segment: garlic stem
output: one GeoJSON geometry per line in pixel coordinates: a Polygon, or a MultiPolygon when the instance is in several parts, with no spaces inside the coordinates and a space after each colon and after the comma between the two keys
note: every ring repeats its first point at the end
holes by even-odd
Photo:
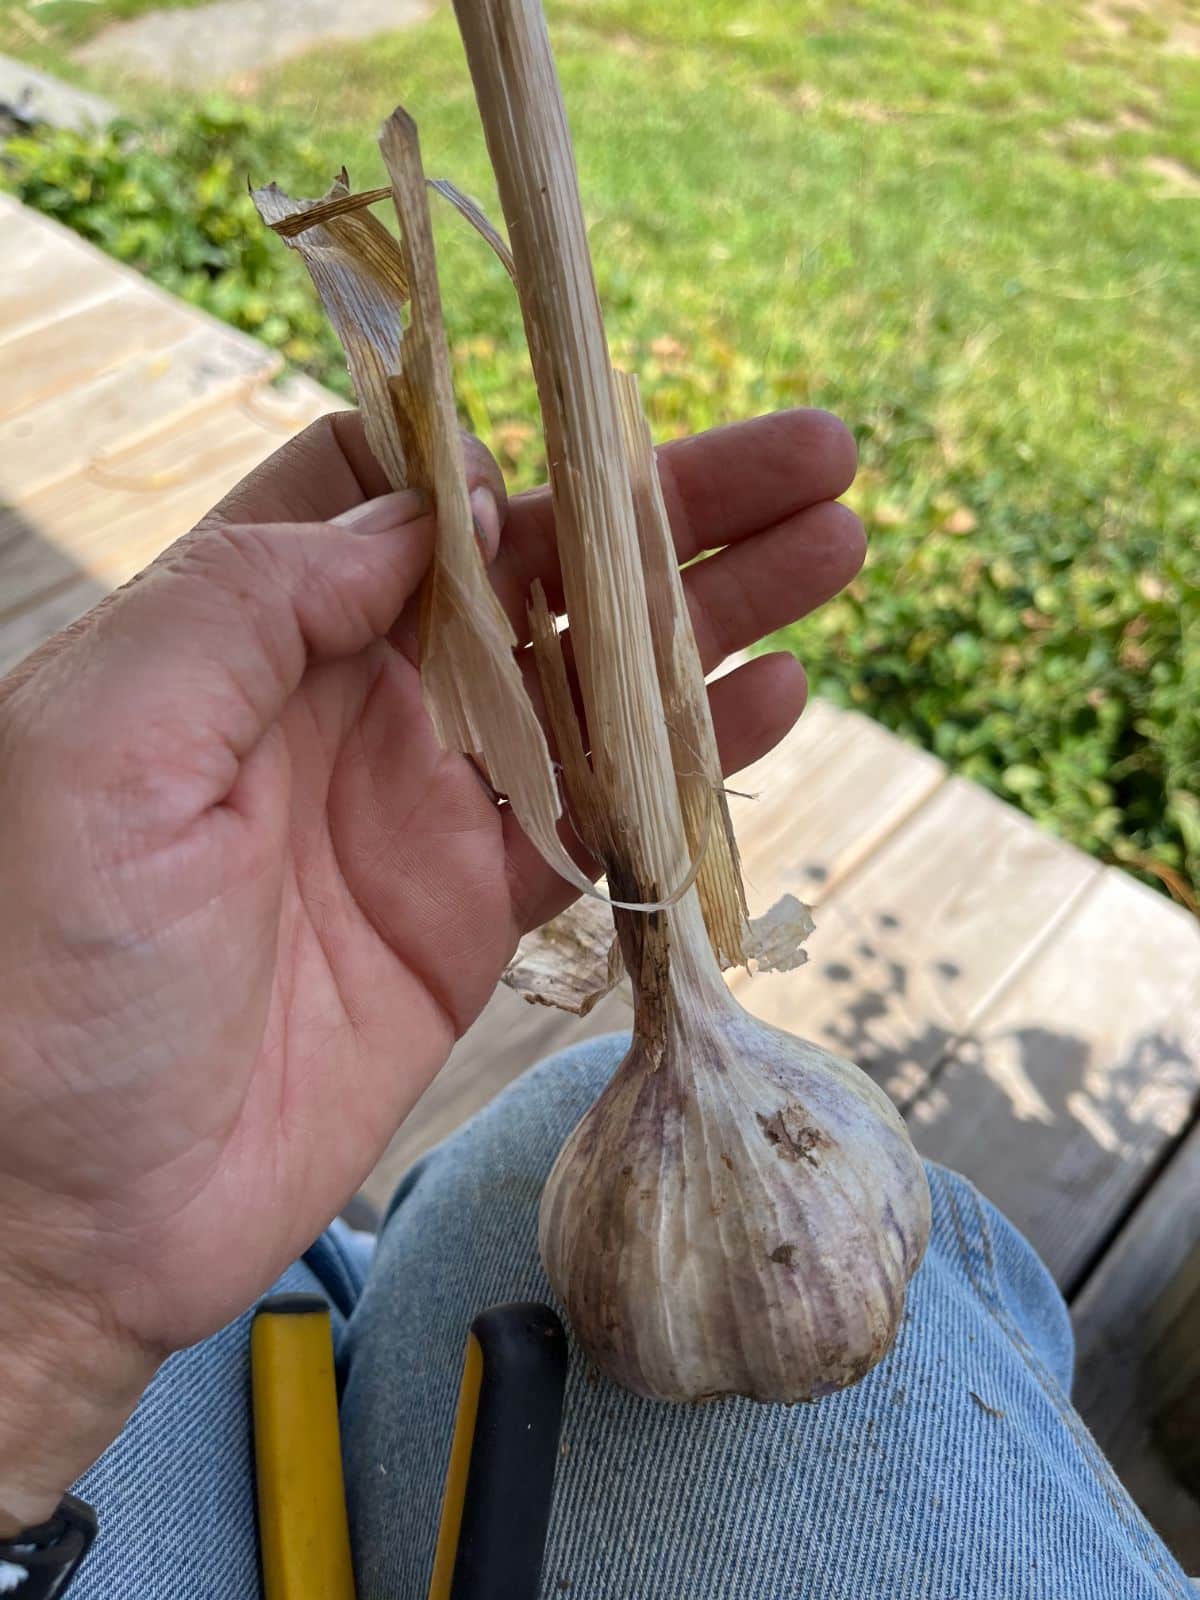
{"type": "Polygon", "coordinates": [[[604,797],[604,864],[616,899],[656,901],[682,882],[689,868],[676,785],[652,647],[629,472],[563,102],[539,0],[456,0],[456,9],[509,232],[520,299],[543,418],[561,567],[580,689],[588,724],[597,786],[604,797]]]}

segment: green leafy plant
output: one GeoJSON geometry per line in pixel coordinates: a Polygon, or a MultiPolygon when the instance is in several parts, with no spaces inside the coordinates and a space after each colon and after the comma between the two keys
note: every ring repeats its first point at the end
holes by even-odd
{"type": "MultiPolygon", "coordinates": [[[[1073,481],[1034,474],[1026,484],[998,481],[932,487],[906,507],[902,524],[891,525],[892,507],[873,529],[871,563],[859,582],[791,636],[814,667],[815,690],[872,715],[1087,850],[1129,868],[1186,900],[1200,870],[1200,572],[1191,541],[1200,504],[1181,482],[1186,465],[1182,450],[1171,460],[1134,452],[1107,480],[1073,481]]],[[[881,458],[880,441],[864,429],[863,461],[881,458]]]]}
{"type": "Polygon", "coordinates": [[[69,226],[119,260],[133,266],[164,287],[279,350],[291,364],[349,393],[340,351],[301,268],[261,225],[247,194],[247,180],[263,181],[283,166],[319,194],[332,176],[320,151],[249,107],[214,99],[163,122],[117,121],[103,131],[83,133],[42,129],[9,139],[0,158],[0,181],[30,205],[69,226]]]}

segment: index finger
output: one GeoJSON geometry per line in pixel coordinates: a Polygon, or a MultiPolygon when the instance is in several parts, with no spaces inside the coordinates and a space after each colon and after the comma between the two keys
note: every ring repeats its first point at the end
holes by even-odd
{"type": "MultiPolygon", "coordinates": [[[[852,483],[856,467],[856,445],[847,427],[830,413],[812,409],[792,409],[721,427],[661,446],[656,455],[679,562],[749,537],[809,507],[839,497],[852,483]]],[[[562,609],[562,592],[554,535],[553,509],[548,489],[541,489],[512,499],[493,573],[502,592],[511,587],[524,593],[536,578],[541,581],[552,609],[562,609]]]]}

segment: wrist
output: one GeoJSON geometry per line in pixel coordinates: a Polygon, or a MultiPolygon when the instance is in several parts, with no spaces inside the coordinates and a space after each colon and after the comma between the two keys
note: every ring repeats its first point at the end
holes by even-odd
{"type": "Polygon", "coordinates": [[[50,1519],[63,1495],[117,1436],[160,1363],[161,1356],[148,1350],[86,1298],[15,1282],[0,1265],[0,1538],[50,1519]]]}

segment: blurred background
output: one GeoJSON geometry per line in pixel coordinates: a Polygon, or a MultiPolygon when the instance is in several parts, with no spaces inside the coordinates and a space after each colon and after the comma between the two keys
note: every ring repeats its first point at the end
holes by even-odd
{"type": "MultiPolygon", "coordinates": [[[[845,416],[860,441],[861,474],[849,498],[868,526],[870,562],[848,594],[790,633],[819,694],[863,710],[1103,860],[1119,863],[1195,910],[1200,847],[1200,6],[1176,0],[549,0],[548,9],[578,151],[594,256],[616,362],[639,371],[658,439],[778,407],[816,404],[845,416]]],[[[245,186],[274,178],[293,194],[319,194],[344,162],[356,188],[382,181],[374,130],[398,101],[420,121],[427,170],[453,179],[499,214],[453,16],[442,0],[40,0],[2,0],[0,52],[104,97],[106,127],[72,131],[27,116],[9,94],[0,184],[166,287],[278,349],[294,367],[348,393],[342,358],[296,259],[257,222],[245,186]]],[[[489,444],[518,488],[543,469],[532,384],[511,287],[478,239],[448,210],[439,220],[442,274],[463,422],[489,444]]]]}

